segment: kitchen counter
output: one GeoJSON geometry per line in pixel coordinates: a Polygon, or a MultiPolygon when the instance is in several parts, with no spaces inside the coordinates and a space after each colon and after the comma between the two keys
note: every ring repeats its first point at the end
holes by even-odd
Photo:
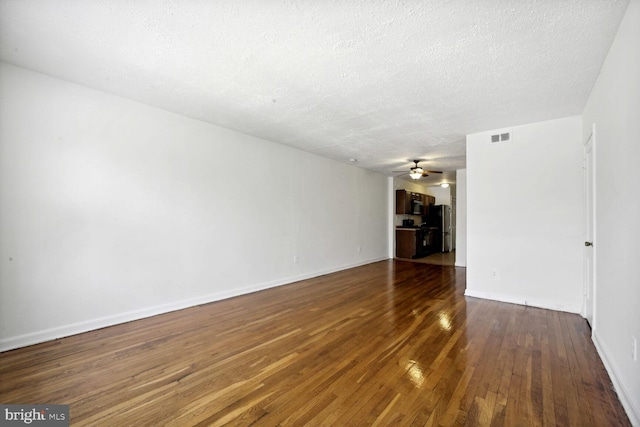
{"type": "Polygon", "coordinates": [[[437,244],[438,227],[416,226],[395,226],[396,236],[396,257],[401,258],[421,258],[439,250],[437,244]]]}
{"type": "Polygon", "coordinates": [[[421,243],[421,231],[419,227],[396,227],[396,257],[401,258],[416,258],[420,256],[421,243]]]}

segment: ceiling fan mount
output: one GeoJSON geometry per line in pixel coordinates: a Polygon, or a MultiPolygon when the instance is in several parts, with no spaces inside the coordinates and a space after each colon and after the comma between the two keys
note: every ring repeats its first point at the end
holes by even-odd
{"type": "Polygon", "coordinates": [[[415,166],[410,169],[411,170],[410,175],[417,174],[415,175],[421,174],[419,175],[424,175],[425,173],[425,171],[418,165],[420,161],[421,160],[413,160],[415,166]]]}

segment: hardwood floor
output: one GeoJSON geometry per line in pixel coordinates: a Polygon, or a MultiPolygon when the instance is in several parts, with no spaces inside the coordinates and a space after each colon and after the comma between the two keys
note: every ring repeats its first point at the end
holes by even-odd
{"type": "Polygon", "coordinates": [[[421,258],[412,259],[400,258],[396,257],[397,260],[403,261],[407,261],[419,263],[440,265],[447,266],[455,266],[455,251],[451,252],[441,253],[435,253],[425,257],[421,258]]]}
{"type": "Polygon", "coordinates": [[[0,354],[0,403],[47,403],[70,404],[71,425],[85,426],[302,425],[353,426],[400,425],[491,425],[630,426],[591,341],[585,320],[576,315],[464,297],[465,269],[398,261],[384,261],[282,287],[162,315],[0,354]]]}

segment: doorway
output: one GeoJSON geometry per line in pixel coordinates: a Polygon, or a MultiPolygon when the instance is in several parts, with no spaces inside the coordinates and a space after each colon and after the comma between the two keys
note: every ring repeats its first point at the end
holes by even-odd
{"type": "Polygon", "coordinates": [[[584,267],[583,315],[593,330],[595,318],[595,263],[594,229],[595,225],[595,188],[594,184],[595,180],[595,124],[593,124],[591,133],[585,142],[584,147],[584,189],[585,195],[584,200],[585,204],[584,209],[585,230],[584,267]]]}

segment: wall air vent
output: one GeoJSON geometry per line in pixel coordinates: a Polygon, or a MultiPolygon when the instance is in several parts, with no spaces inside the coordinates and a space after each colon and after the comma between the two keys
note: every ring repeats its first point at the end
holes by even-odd
{"type": "Polygon", "coordinates": [[[505,133],[491,135],[491,143],[508,142],[512,141],[511,140],[511,135],[510,131],[505,133]]]}

